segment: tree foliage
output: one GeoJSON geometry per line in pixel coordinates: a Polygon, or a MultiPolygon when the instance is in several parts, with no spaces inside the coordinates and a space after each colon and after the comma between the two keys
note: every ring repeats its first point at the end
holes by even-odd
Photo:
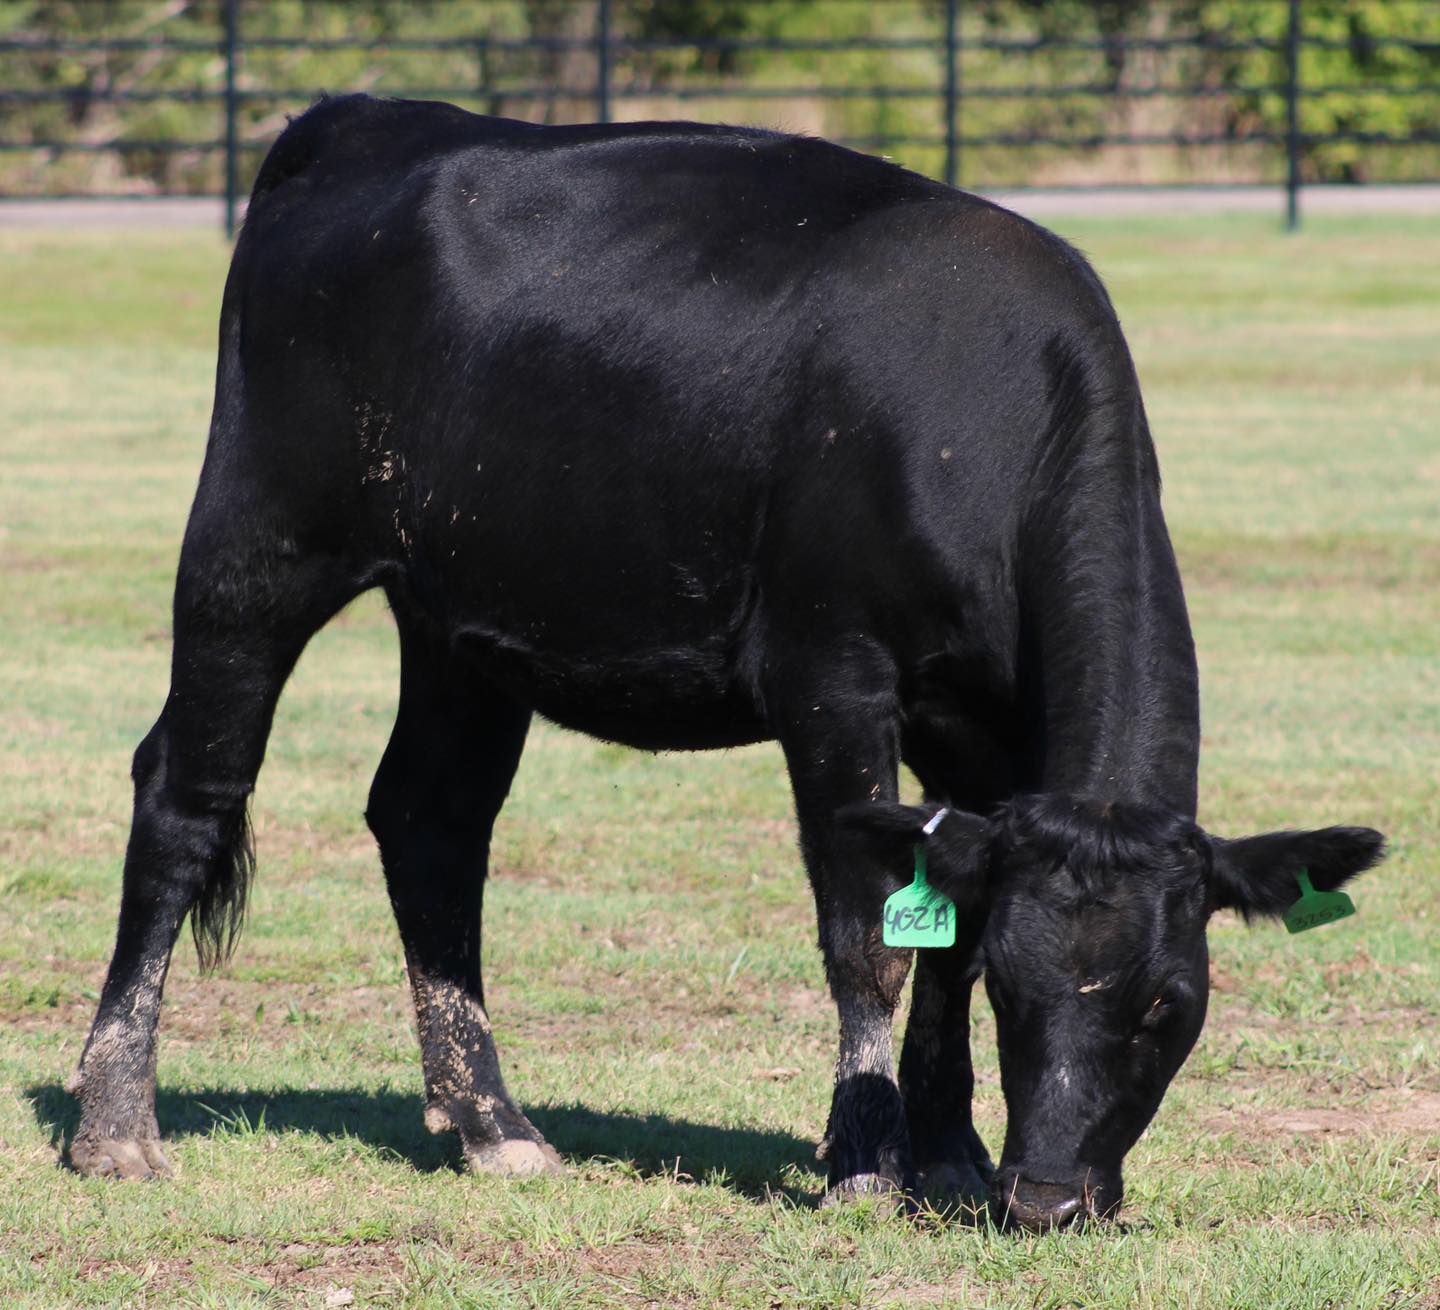
{"type": "MultiPolygon", "coordinates": [[[[962,177],[974,185],[1091,181],[1272,180],[1284,165],[1274,140],[1286,127],[1285,0],[965,0],[963,29],[961,133],[968,139],[1042,137],[1061,146],[966,145],[962,177]],[[1203,147],[1076,145],[1116,133],[1147,141],[1178,135],[1214,142],[1203,147]]],[[[943,0],[613,0],[612,107],[622,117],[692,117],[769,123],[848,139],[936,173],[943,167],[943,0]],[[763,42],[884,38],[885,49],[766,49],[763,42]]],[[[214,191],[220,183],[223,116],[222,0],[0,0],[0,97],[0,143],[68,142],[72,149],[0,149],[0,192],[214,191]]],[[[239,124],[249,170],[286,119],[320,91],[360,90],[447,98],[483,111],[554,122],[592,118],[597,101],[596,0],[240,0],[244,37],[239,124]]],[[[1301,85],[1330,90],[1301,100],[1305,172],[1313,181],[1440,176],[1440,144],[1406,146],[1327,139],[1355,133],[1374,138],[1440,138],[1440,5],[1428,0],[1303,0],[1305,32],[1328,43],[1304,48],[1301,85]]]]}

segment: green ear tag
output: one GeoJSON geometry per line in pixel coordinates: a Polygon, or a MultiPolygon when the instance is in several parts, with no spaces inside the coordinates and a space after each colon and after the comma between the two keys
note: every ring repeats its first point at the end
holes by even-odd
{"type": "Polygon", "coordinates": [[[1307,870],[1302,868],[1297,876],[1302,895],[1285,913],[1283,918],[1288,931],[1293,934],[1325,925],[1356,913],[1355,907],[1350,897],[1342,892],[1318,892],[1314,890],[1307,870]]]}
{"type": "Polygon", "coordinates": [[[956,937],[955,908],[952,900],[931,888],[926,879],[926,857],[923,845],[917,844],[915,848],[915,874],[913,883],[887,897],[884,908],[883,943],[888,946],[941,948],[953,946],[956,937]]]}

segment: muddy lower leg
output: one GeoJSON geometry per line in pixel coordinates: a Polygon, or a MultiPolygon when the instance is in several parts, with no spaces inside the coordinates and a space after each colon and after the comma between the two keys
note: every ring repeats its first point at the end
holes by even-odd
{"type": "Polygon", "coordinates": [[[505,1087],[484,1001],[480,964],[482,898],[491,829],[519,761],[530,713],[457,667],[443,641],[402,618],[402,686],[399,716],[372,789],[367,817],[379,843],[390,897],[404,946],[417,1017],[426,1089],[425,1124],[433,1131],[458,1131],[469,1166],[479,1170],[521,1174],[558,1170],[560,1159],[514,1103],[505,1087]]]}
{"type": "Polygon", "coordinates": [[[562,1168],[559,1157],[512,1101],[503,1082],[488,1016],[476,992],[447,976],[430,973],[415,959],[425,951],[408,952],[425,1077],[426,1095],[425,1125],[432,1132],[457,1131],[469,1166],[478,1171],[521,1175],[557,1171],[562,1168]]]}
{"type": "Polygon", "coordinates": [[[186,813],[182,798],[167,793],[164,777],[164,718],[136,752],[136,812],[127,855],[117,945],[92,1030],[70,1088],[82,1105],[81,1125],[70,1148],[71,1163],[80,1173],[143,1179],[170,1171],[161,1147],[155,1109],[157,1030],[163,987],[179,926],[199,893],[210,860],[224,843],[217,825],[202,814],[186,813]]]}
{"type": "Polygon", "coordinates": [[[83,1114],[69,1155],[80,1173],[140,1178],[167,1171],[155,1114],[156,1039],[163,990],[176,937],[187,914],[195,913],[203,963],[225,954],[241,915],[251,861],[246,805],[262,760],[276,699],[306,640],[352,593],[332,568],[266,559],[224,563],[225,586],[204,585],[215,570],[197,563],[192,552],[182,557],[175,607],[175,646],[170,694],[157,723],[136,752],[134,816],[127,850],[116,945],[93,1027],[72,1085],[83,1114]],[[235,584],[236,575],[249,572],[259,581],[249,588],[235,584]]]}
{"type": "Polygon", "coordinates": [[[910,963],[911,953],[882,946],[879,927],[848,922],[821,936],[826,945],[827,971],[840,1018],[840,1043],[831,1108],[823,1150],[831,1174],[827,1205],[873,1193],[905,1194],[914,1191],[916,1182],[902,1100],[895,1078],[892,1049],[894,1014],[910,963]]]}

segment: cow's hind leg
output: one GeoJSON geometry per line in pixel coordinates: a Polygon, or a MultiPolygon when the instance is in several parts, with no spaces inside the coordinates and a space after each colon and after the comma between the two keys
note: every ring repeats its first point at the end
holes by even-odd
{"type": "Polygon", "coordinates": [[[69,1156],[79,1173],[141,1179],[168,1171],[155,1114],[156,1039],[162,992],[178,930],[191,913],[203,965],[226,956],[242,915],[251,860],[247,808],[280,690],[308,638],[359,589],[332,559],[299,557],[292,542],[234,514],[234,532],[225,524],[212,528],[199,512],[191,521],[177,579],[171,688],[162,713],[133,756],[134,812],[126,856],[116,945],[95,1020],[71,1088],[81,1102],[82,1116],[69,1156]]]}
{"type": "Polygon", "coordinates": [[[399,715],[371,790],[367,818],[380,846],[387,886],[403,942],[417,1017],[427,1100],[424,1122],[433,1131],[458,1131],[468,1165],[475,1170],[521,1175],[560,1170],[560,1159],[511,1099],[504,1085],[483,995],[481,972],[481,912],[491,828],[507,794],[525,739],[531,712],[470,675],[442,637],[396,606],[401,632],[402,678],[399,715]]]}

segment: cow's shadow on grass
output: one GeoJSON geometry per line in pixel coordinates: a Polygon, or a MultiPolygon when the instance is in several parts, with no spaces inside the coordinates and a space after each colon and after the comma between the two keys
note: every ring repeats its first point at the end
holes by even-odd
{"type": "MultiPolygon", "coordinates": [[[[812,1192],[795,1174],[815,1169],[814,1145],[785,1132],[699,1123],[664,1116],[600,1112],[580,1105],[527,1106],[532,1121],[572,1166],[603,1159],[646,1177],[672,1175],[720,1182],[743,1195],[785,1194],[798,1201],[812,1192]]],[[[192,1136],[309,1133],[331,1141],[354,1140],[404,1160],[420,1171],[463,1170],[463,1160],[456,1135],[433,1136],[422,1127],[423,1098],[411,1093],[360,1088],[258,1092],[219,1087],[184,1092],[161,1087],[157,1096],[157,1113],[165,1139],[176,1141],[192,1136]]],[[[27,1087],[36,1118],[57,1151],[65,1151],[79,1126],[79,1106],[58,1082],[27,1087]]]]}

